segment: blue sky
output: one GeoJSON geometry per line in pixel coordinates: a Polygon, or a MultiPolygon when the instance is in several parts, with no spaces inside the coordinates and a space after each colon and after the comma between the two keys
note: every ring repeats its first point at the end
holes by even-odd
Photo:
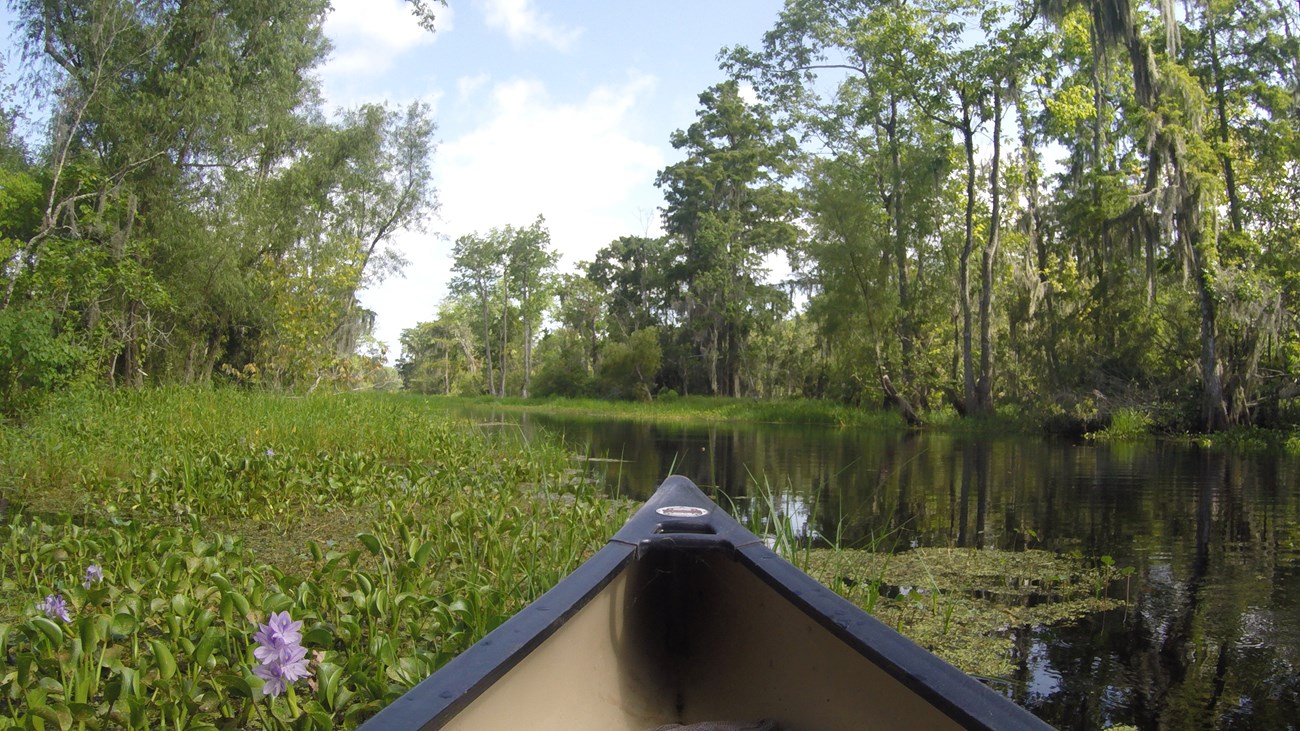
{"type": "MultiPolygon", "coordinates": [[[[433,162],[442,209],[426,231],[399,234],[394,241],[410,262],[404,273],[362,293],[362,302],[378,313],[377,335],[396,357],[400,330],[433,317],[446,292],[452,242],[460,235],[501,225],[530,223],[539,213],[545,216],[565,270],[621,235],[656,233],[661,196],[653,184],[656,172],[679,158],[668,142],[671,133],[693,122],[699,92],[724,79],[715,58],[723,45],[757,45],[780,11],[782,0],[455,0],[441,12],[435,34],[420,27],[402,0],[335,0],[325,29],[335,47],[331,59],[318,70],[329,109],[337,109],[374,101],[402,105],[418,99],[432,104],[440,143],[433,162]]],[[[10,72],[17,64],[7,5],[0,7],[0,27],[10,72]]]]}
{"type": "Polygon", "coordinates": [[[326,29],[335,45],[334,57],[320,72],[330,106],[350,106],[371,101],[403,103],[422,98],[433,105],[440,144],[433,163],[442,207],[428,234],[404,233],[397,241],[410,262],[404,277],[390,279],[362,294],[363,302],[378,313],[377,334],[395,353],[401,329],[432,318],[446,291],[455,237],[505,224],[525,224],[544,214],[565,270],[621,235],[656,233],[661,196],[653,184],[656,172],[679,158],[667,140],[672,132],[693,122],[700,92],[725,78],[715,58],[723,45],[755,45],[776,20],[781,0],[660,0],[653,2],[578,0],[462,0],[443,10],[436,34],[423,32],[398,0],[337,0],[326,29]]]}

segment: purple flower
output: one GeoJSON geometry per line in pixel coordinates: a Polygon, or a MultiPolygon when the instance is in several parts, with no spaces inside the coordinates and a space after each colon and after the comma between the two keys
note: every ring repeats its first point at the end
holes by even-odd
{"type": "Polygon", "coordinates": [[[103,570],[99,565],[91,563],[86,569],[83,581],[83,587],[89,589],[92,584],[98,583],[103,581],[103,570]]]}
{"type": "Polygon", "coordinates": [[[311,676],[305,649],[301,644],[301,621],[293,621],[287,611],[271,614],[266,624],[260,626],[254,637],[259,646],[254,649],[254,657],[261,663],[253,669],[253,673],[264,680],[263,692],[268,695],[276,696],[284,692],[294,681],[311,676]]]}
{"type": "Polygon", "coordinates": [[[66,602],[59,594],[51,594],[46,596],[45,600],[39,606],[46,616],[52,619],[58,618],[67,623],[72,621],[67,606],[66,602]]]}
{"type": "Polygon", "coordinates": [[[276,453],[272,448],[267,448],[265,451],[265,456],[269,458],[269,457],[273,457],[277,454],[276,453]]]}

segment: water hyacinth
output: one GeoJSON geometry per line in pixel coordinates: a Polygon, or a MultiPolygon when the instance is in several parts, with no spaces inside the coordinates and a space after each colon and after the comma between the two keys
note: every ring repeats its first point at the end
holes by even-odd
{"type": "Polygon", "coordinates": [[[103,569],[97,564],[92,563],[86,568],[83,580],[83,587],[88,589],[93,585],[103,581],[103,569]]]}
{"type": "Polygon", "coordinates": [[[301,644],[301,621],[293,621],[287,611],[272,614],[265,625],[260,625],[254,639],[259,645],[254,651],[254,656],[260,663],[252,672],[265,681],[263,692],[271,696],[277,696],[285,691],[296,680],[310,676],[305,648],[301,644]]]}
{"type": "Polygon", "coordinates": [[[60,619],[66,623],[72,622],[65,599],[57,594],[51,594],[46,596],[44,600],[39,606],[46,616],[52,619],[60,619]]]}

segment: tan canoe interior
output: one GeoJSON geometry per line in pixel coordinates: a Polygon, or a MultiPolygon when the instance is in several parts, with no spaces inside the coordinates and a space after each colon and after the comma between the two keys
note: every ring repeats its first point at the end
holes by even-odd
{"type": "Polygon", "coordinates": [[[953,729],[961,727],[849,647],[723,552],[677,556],[665,552],[635,562],[554,634],[443,728],[481,730],[643,731],[674,722],[774,720],[791,731],[825,731],[847,729],[953,729]]]}

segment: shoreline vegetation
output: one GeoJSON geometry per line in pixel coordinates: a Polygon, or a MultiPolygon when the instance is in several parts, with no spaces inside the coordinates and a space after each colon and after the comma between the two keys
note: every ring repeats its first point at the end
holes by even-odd
{"type": "Polygon", "coordinates": [[[517,432],[479,429],[427,402],[354,394],[300,398],[231,390],[159,389],[90,392],[56,398],[21,425],[0,428],[0,659],[14,672],[0,673],[0,728],[72,727],[73,722],[117,728],[351,728],[540,595],[599,548],[626,518],[631,504],[606,498],[556,442],[523,439],[517,432]],[[269,697],[254,635],[280,611],[302,626],[286,634],[305,651],[307,676],[269,697]]]}
{"type": "Polygon", "coordinates": [[[642,421],[824,425],[889,431],[916,428],[959,434],[1060,436],[1106,442],[1124,442],[1159,439],[1196,443],[1202,446],[1251,450],[1283,450],[1300,455],[1300,430],[1239,427],[1210,435],[1169,430],[1150,414],[1157,409],[1124,407],[1109,411],[1092,410],[1089,414],[1033,413],[1004,407],[988,417],[963,417],[946,407],[921,414],[922,427],[910,427],[897,411],[865,409],[822,400],[804,399],[768,400],[704,396],[658,398],[652,401],[634,401],[555,397],[532,398],[477,396],[428,396],[449,408],[493,410],[508,412],[558,413],[576,417],[611,418],[642,421]]]}
{"type": "MultiPolygon", "coordinates": [[[[234,389],[165,388],[140,390],[96,390],[58,395],[22,422],[0,426],[0,658],[15,671],[0,675],[0,729],[26,727],[40,717],[48,728],[152,727],[303,729],[352,728],[540,595],[598,549],[636,506],[609,496],[557,441],[479,426],[454,410],[477,402],[358,393],[298,397],[234,389]],[[298,654],[283,668],[265,662],[269,649],[283,645],[298,654]]],[[[1080,559],[997,553],[972,572],[969,552],[925,558],[926,577],[907,574],[908,560],[863,550],[788,550],[789,558],[946,659],[978,675],[1005,676],[1002,650],[1018,626],[1059,621],[1116,606],[1112,584],[1122,575],[1108,565],[1093,567],[1080,559]],[[1013,609],[1028,602],[995,587],[1016,585],[1038,565],[1047,577],[1085,577],[1052,590],[1064,599],[1034,613],[1013,609]]],[[[733,402],[709,407],[685,400],[668,411],[678,418],[780,416],[733,402]]],[[[830,413],[797,406],[783,414],[830,413]]]]}

